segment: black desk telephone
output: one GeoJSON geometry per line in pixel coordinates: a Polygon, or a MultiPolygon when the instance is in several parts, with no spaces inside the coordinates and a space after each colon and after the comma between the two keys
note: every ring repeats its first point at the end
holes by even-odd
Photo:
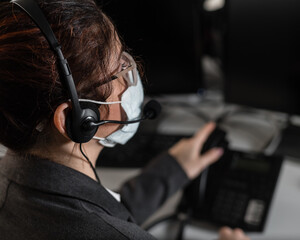
{"type": "Polygon", "coordinates": [[[226,133],[217,127],[204,144],[202,153],[213,147],[220,146],[226,149],[221,159],[202,172],[202,174],[191,183],[184,191],[183,197],[179,207],[179,211],[189,211],[192,217],[196,219],[209,221],[218,225],[224,225],[232,227],[239,227],[246,231],[263,231],[264,226],[281,166],[283,158],[276,156],[266,156],[262,154],[254,153],[244,153],[227,149],[226,133]]]}

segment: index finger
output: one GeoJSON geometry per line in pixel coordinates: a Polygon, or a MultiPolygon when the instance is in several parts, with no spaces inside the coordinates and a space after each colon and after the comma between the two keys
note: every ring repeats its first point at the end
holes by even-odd
{"type": "Polygon", "coordinates": [[[213,131],[215,129],[216,125],[216,123],[214,122],[210,122],[206,124],[202,129],[195,133],[194,137],[198,143],[199,145],[203,145],[204,143],[213,131]]]}

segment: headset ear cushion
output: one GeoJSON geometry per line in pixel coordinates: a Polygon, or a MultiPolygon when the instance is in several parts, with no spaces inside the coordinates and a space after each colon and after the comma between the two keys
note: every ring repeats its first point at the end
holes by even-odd
{"type": "Polygon", "coordinates": [[[86,109],[90,109],[94,112],[96,113],[97,119],[96,121],[100,121],[100,118],[99,105],[95,104],[96,103],[86,102],[79,102],[80,106],[82,110],[86,109]]]}
{"type": "Polygon", "coordinates": [[[69,111],[66,118],[66,131],[71,140],[75,142],[80,143],[88,142],[94,136],[97,131],[98,127],[96,127],[92,129],[86,130],[80,127],[79,126],[88,118],[92,119],[92,121],[96,122],[100,122],[100,117],[99,106],[96,104],[88,102],[79,102],[80,106],[82,110],[82,114],[81,119],[76,119],[72,120],[72,110],[69,111]]]}

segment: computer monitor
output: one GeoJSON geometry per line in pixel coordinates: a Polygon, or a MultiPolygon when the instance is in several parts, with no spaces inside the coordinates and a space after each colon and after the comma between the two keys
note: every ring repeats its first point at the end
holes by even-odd
{"type": "Polygon", "coordinates": [[[125,1],[115,0],[97,0],[102,7],[103,11],[111,17],[117,28],[119,33],[128,47],[132,49],[132,53],[142,59],[144,64],[147,81],[145,85],[145,92],[150,95],[163,94],[197,93],[198,89],[202,87],[201,74],[201,48],[199,14],[200,9],[198,0],[183,1],[175,0],[129,0],[125,1]]]}
{"type": "Polygon", "coordinates": [[[278,111],[290,114],[300,114],[300,4],[300,0],[226,0],[226,13],[224,49],[225,53],[224,61],[225,89],[225,101],[231,103],[270,110],[278,111]]]}

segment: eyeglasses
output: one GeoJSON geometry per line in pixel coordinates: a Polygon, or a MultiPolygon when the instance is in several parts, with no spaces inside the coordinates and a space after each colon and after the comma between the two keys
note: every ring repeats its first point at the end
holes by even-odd
{"type": "Polygon", "coordinates": [[[131,55],[126,52],[122,52],[121,58],[121,62],[122,70],[116,74],[111,77],[111,80],[114,80],[120,77],[124,77],[122,78],[127,82],[128,86],[135,86],[137,83],[138,75],[135,61],[134,60],[131,55]]]}

